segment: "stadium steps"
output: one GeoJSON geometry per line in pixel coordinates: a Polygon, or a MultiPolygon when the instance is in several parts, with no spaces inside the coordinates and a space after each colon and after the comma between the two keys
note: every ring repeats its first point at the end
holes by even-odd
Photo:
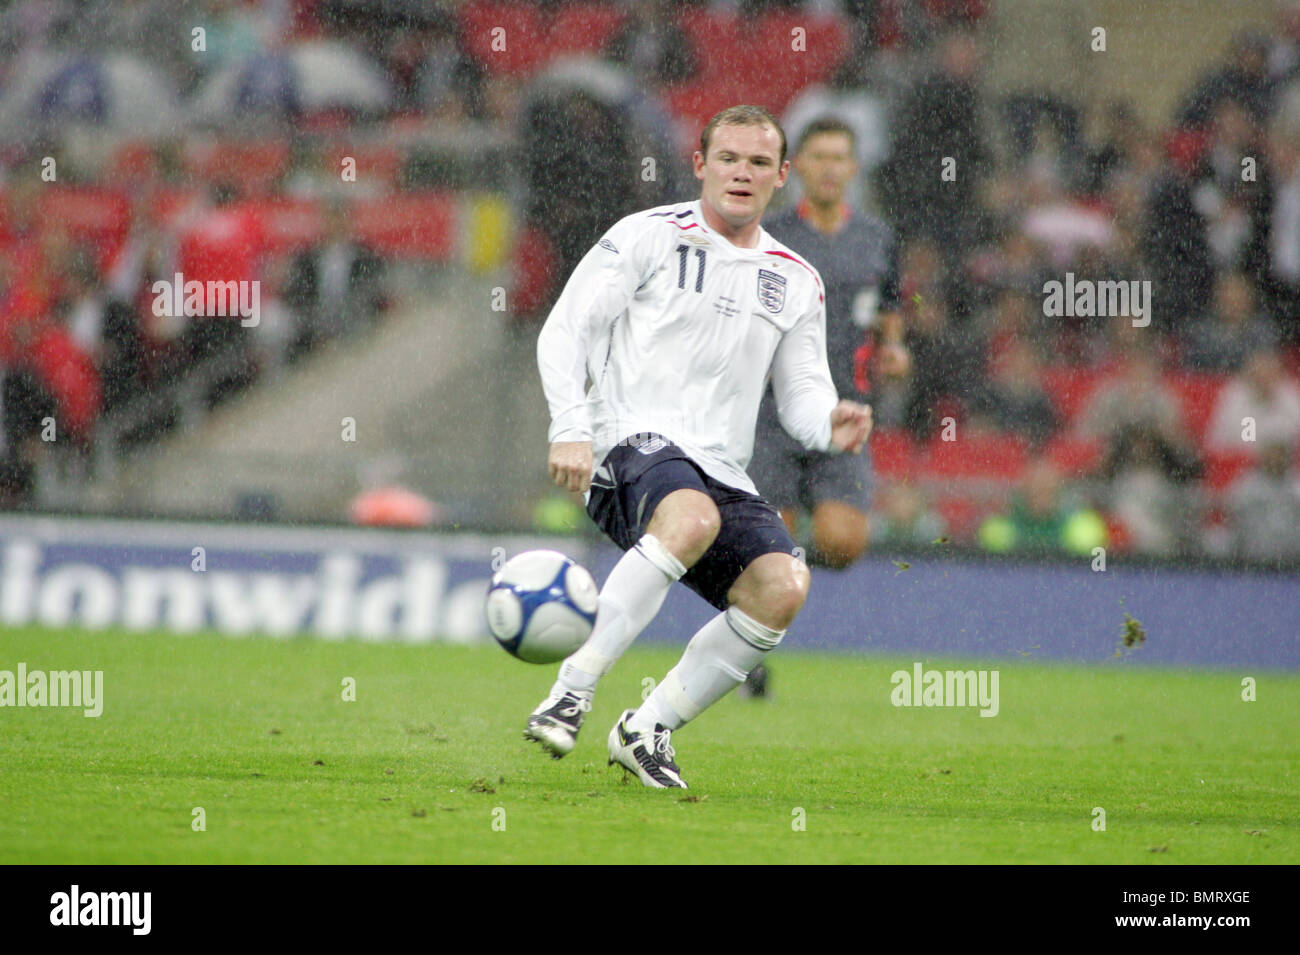
{"type": "Polygon", "coordinates": [[[530,515],[532,502],[545,492],[546,411],[534,358],[535,333],[511,333],[504,313],[490,310],[492,291],[504,278],[476,276],[457,268],[430,270],[394,269],[392,287],[395,303],[382,326],[369,337],[332,343],[282,375],[260,383],[240,397],[217,409],[194,431],[173,436],[125,461],[113,477],[90,486],[85,508],[152,516],[253,517],[261,515],[296,521],[345,521],[350,501],[365,488],[396,481],[437,501],[449,521],[485,527],[530,515]],[[344,441],[344,418],[355,419],[355,441],[344,441]]]}

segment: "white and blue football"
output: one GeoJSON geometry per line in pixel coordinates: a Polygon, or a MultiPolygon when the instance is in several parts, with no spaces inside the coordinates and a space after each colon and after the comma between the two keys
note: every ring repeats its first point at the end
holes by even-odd
{"type": "Polygon", "coordinates": [[[590,635],[596,616],[598,592],[595,582],[587,570],[561,553],[549,550],[534,550],[521,553],[507,561],[492,579],[486,602],[487,620],[491,633],[506,650],[525,662],[542,664],[562,661],[582,646],[590,635]]]}

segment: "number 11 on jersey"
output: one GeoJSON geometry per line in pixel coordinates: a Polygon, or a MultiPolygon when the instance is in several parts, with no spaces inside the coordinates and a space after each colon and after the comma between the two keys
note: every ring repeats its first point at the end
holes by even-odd
{"type": "MultiPolygon", "coordinates": [[[[685,288],[688,254],[691,248],[685,244],[679,244],[676,249],[679,255],[679,270],[677,287],[681,290],[685,288]]],[[[706,255],[706,249],[696,248],[695,253],[698,260],[698,265],[694,287],[695,292],[701,292],[705,267],[706,255]]]]}

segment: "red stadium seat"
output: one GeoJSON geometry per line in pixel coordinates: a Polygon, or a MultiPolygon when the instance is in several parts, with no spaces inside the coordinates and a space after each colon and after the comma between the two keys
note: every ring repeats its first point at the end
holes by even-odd
{"type": "Polygon", "coordinates": [[[172,223],[177,216],[200,201],[202,197],[197,189],[189,187],[163,187],[153,195],[150,207],[152,215],[156,217],[158,221],[165,223],[172,223]]]}
{"type": "MultiPolygon", "coordinates": [[[[734,105],[729,89],[712,80],[698,80],[693,82],[668,89],[665,94],[669,110],[688,127],[701,129],[714,114],[730,105],[734,105]]],[[[692,142],[698,141],[693,135],[692,142]]]]}
{"type": "Polygon", "coordinates": [[[1061,435],[1052,439],[1045,449],[1045,455],[1063,474],[1068,479],[1077,479],[1092,473],[1101,462],[1104,455],[1104,444],[1098,440],[1061,435]]]}
{"type": "Polygon", "coordinates": [[[911,477],[914,471],[914,447],[910,433],[902,429],[879,428],[873,430],[870,440],[870,451],[874,472],[883,477],[893,479],[905,479],[911,477]]]}
{"type": "Polygon", "coordinates": [[[988,478],[1012,481],[1019,479],[1026,466],[1028,456],[1026,443],[1016,436],[993,434],[961,437],[954,441],[932,440],[919,457],[918,468],[924,476],[937,479],[966,478],[988,478]]]}
{"type": "Polygon", "coordinates": [[[1166,376],[1166,382],[1179,397],[1185,425],[1199,446],[1210,421],[1219,392],[1229,376],[1187,372],[1166,376]]]}
{"type": "Polygon", "coordinates": [[[1042,369],[1042,385],[1047,392],[1058,414],[1067,427],[1073,424],[1075,418],[1082,409],[1105,373],[1093,369],[1069,366],[1052,366],[1042,369]]]}
{"type": "Polygon", "coordinates": [[[623,20],[623,13],[612,5],[596,4],[575,4],[563,6],[557,13],[548,34],[554,55],[571,55],[581,53],[598,54],[603,50],[623,20]]]}
{"type": "Polygon", "coordinates": [[[690,83],[668,91],[669,109],[689,125],[701,126],[719,110],[735,103],[760,103],[778,116],[803,87],[825,80],[848,51],[848,29],[839,17],[772,13],[750,23],[728,13],[698,10],[683,13],[681,23],[701,63],[699,75],[690,83]],[[793,49],[796,28],[803,30],[802,49],[793,49]]]}
{"type": "Polygon", "coordinates": [[[622,20],[621,12],[606,5],[590,4],[566,5],[549,18],[532,4],[474,1],[461,7],[459,17],[467,50],[492,73],[527,78],[558,57],[585,53],[596,54],[602,50],[622,20]]]}
{"type": "Polygon", "coordinates": [[[982,517],[980,506],[976,500],[967,496],[948,495],[939,497],[936,503],[936,510],[943,519],[947,530],[947,536],[954,540],[968,543],[974,536],[982,517]]]}
{"type": "Polygon", "coordinates": [[[344,158],[352,158],[358,182],[379,183],[387,187],[396,186],[406,159],[404,151],[397,147],[382,145],[337,146],[327,152],[326,161],[334,176],[342,174],[344,158]]]}
{"type": "Polygon", "coordinates": [[[108,167],[108,181],[125,184],[148,178],[157,172],[159,164],[154,144],[147,141],[130,140],[118,144],[114,149],[108,167]]]}
{"type": "Polygon", "coordinates": [[[257,214],[262,225],[267,251],[272,254],[292,253],[309,246],[320,237],[324,220],[320,205],[315,200],[280,196],[257,201],[252,207],[257,214]]]}
{"type": "Polygon", "coordinates": [[[122,192],[92,187],[66,186],[51,184],[44,189],[39,200],[40,215],[46,222],[58,222],[63,226],[74,243],[87,243],[93,246],[97,254],[97,263],[101,268],[115,257],[128,232],[130,224],[130,203],[122,192]]]}
{"type": "Polygon", "coordinates": [[[195,141],[187,143],[184,159],[189,175],[208,182],[222,181],[235,184],[247,195],[263,195],[269,193],[288,169],[291,156],[289,142],[282,140],[245,142],[195,141]]]}
{"type": "Polygon", "coordinates": [[[513,285],[511,297],[513,315],[517,317],[536,317],[547,303],[547,296],[556,266],[556,253],[545,233],[535,226],[525,226],[519,232],[512,254],[513,285]]]}
{"type": "Polygon", "coordinates": [[[1226,490],[1251,468],[1254,462],[1254,453],[1247,451],[1234,451],[1228,452],[1212,451],[1205,454],[1204,484],[1215,492],[1222,492],[1226,490]]]}
{"type": "Polygon", "coordinates": [[[1283,364],[1292,378],[1300,378],[1300,345],[1291,345],[1283,348],[1282,355],[1283,364]]]}
{"type": "Polygon", "coordinates": [[[443,192],[407,193],[397,197],[359,201],[353,206],[356,237],[382,256],[433,261],[447,261],[454,255],[457,220],[456,195],[443,192]]]}

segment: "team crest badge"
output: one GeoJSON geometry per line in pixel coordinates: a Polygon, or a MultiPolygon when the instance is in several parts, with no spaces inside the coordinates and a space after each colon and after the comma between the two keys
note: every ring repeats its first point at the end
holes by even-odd
{"type": "Polygon", "coordinates": [[[760,268],[758,272],[758,296],[765,309],[772,314],[778,314],[783,310],[787,283],[786,278],[775,272],[760,268]]]}

